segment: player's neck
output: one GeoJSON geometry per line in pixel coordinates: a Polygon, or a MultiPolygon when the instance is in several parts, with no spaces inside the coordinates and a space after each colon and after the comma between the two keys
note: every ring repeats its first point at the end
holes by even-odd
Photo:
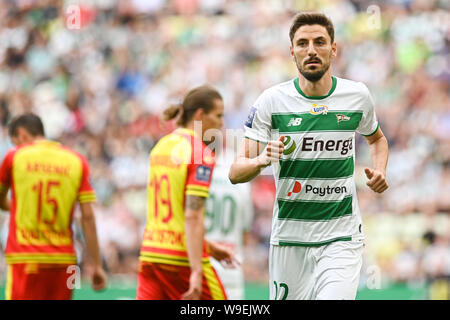
{"type": "Polygon", "coordinates": [[[322,76],[322,78],[316,82],[312,82],[308,80],[299,73],[299,84],[300,88],[306,96],[314,97],[319,96],[324,96],[328,94],[332,87],[332,79],[330,69],[322,76]]]}
{"type": "Polygon", "coordinates": [[[38,136],[34,137],[30,135],[28,135],[18,139],[15,143],[18,146],[20,146],[32,144],[36,142],[43,141],[44,141],[47,139],[43,136],[38,136]]]}
{"type": "Polygon", "coordinates": [[[47,139],[43,136],[37,136],[33,138],[32,140],[33,144],[35,142],[44,141],[47,139]]]}
{"type": "Polygon", "coordinates": [[[202,137],[203,133],[202,132],[201,124],[199,127],[198,123],[200,122],[195,123],[196,125],[195,124],[194,126],[194,121],[190,121],[186,126],[182,127],[182,128],[190,130],[194,132],[197,137],[202,137]]]}

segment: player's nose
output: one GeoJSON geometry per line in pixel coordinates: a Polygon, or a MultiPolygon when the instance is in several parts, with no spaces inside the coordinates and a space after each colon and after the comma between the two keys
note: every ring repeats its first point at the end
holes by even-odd
{"type": "Polygon", "coordinates": [[[307,54],[311,57],[311,56],[315,56],[317,54],[313,43],[311,41],[308,46],[307,54]]]}

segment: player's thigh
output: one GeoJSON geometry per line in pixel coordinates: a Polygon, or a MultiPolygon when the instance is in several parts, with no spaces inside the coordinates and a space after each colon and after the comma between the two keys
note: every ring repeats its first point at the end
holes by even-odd
{"type": "Polygon", "coordinates": [[[269,255],[269,274],[270,300],[304,300],[311,299],[314,285],[314,272],[315,266],[313,254],[313,248],[290,246],[277,246],[271,245],[269,255]]]}
{"type": "Polygon", "coordinates": [[[37,274],[34,274],[29,277],[30,286],[34,286],[31,290],[37,298],[35,299],[52,300],[70,300],[72,297],[72,282],[70,281],[71,273],[67,271],[67,265],[61,265],[61,266],[41,264],[39,266],[39,270],[37,274]]]}
{"type": "Polygon", "coordinates": [[[26,288],[25,286],[26,282],[25,264],[8,264],[8,270],[6,286],[6,295],[5,293],[6,300],[25,300],[26,288]]]}
{"type": "Polygon", "coordinates": [[[362,256],[364,248],[364,243],[355,241],[344,241],[340,242],[336,242],[326,246],[322,251],[317,264],[317,280],[314,291],[315,299],[322,300],[354,300],[356,296],[362,264],[362,256]]]}
{"type": "MultiPolygon", "coordinates": [[[[189,266],[180,266],[161,264],[155,264],[153,270],[156,277],[162,290],[161,290],[168,299],[173,300],[177,300],[181,299],[182,295],[188,291],[190,284],[190,277],[191,271],[189,266]]],[[[225,291],[221,282],[217,274],[211,264],[205,263],[202,268],[203,273],[202,282],[202,292],[200,298],[202,300],[222,300],[226,299],[225,291]]]]}
{"type": "Polygon", "coordinates": [[[41,265],[32,263],[28,264],[13,264],[8,266],[8,276],[6,288],[6,298],[13,300],[69,300],[72,296],[72,292],[67,283],[68,277],[70,276],[66,271],[66,266],[55,266],[41,265]]]}

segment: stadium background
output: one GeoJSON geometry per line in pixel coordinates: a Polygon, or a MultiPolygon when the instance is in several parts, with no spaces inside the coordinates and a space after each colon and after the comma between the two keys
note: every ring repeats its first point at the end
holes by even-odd
{"type": "MultiPolygon", "coordinates": [[[[289,23],[297,10],[321,10],[330,16],[335,24],[338,57],[333,66],[333,73],[338,76],[364,82],[375,96],[377,116],[391,147],[387,175],[390,188],[382,195],[373,194],[365,185],[364,166],[369,165],[368,148],[361,135],[356,138],[356,180],[367,240],[358,299],[450,299],[450,132],[449,63],[450,17],[448,0],[396,0],[376,1],[354,0],[319,1],[307,0],[274,1],[200,0],[139,0],[43,1],[0,1],[0,153],[2,157],[11,146],[5,125],[12,116],[27,111],[35,111],[43,117],[48,137],[60,141],[86,155],[90,161],[92,180],[99,201],[95,207],[101,248],[110,279],[109,290],[94,294],[86,282],[75,293],[75,299],[101,299],[134,298],[139,249],[145,220],[147,159],[149,152],[160,137],[173,129],[174,125],[160,122],[158,116],[169,103],[178,102],[187,90],[199,84],[208,83],[218,88],[224,96],[226,129],[241,129],[249,108],[259,93],[269,86],[296,76],[296,69],[289,56],[289,23]],[[71,14],[79,9],[79,21],[71,14]]],[[[255,219],[245,249],[246,299],[268,299],[268,243],[275,185],[271,176],[259,176],[252,184],[252,197],[255,209],[255,219]]],[[[4,298],[5,260],[0,253],[0,298],[4,298]]],[[[2,248],[5,244],[8,215],[2,211],[0,217],[2,248]]],[[[89,271],[84,258],[85,252],[78,250],[84,276],[89,271]]],[[[77,224],[75,228],[78,249],[83,240],[77,224]]]]}

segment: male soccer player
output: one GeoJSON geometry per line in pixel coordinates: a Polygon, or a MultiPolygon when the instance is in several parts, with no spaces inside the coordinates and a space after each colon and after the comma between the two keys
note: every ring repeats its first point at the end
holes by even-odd
{"type": "MultiPolygon", "coordinates": [[[[251,196],[251,189],[249,184],[232,185],[228,178],[229,169],[234,159],[234,150],[229,149],[225,149],[225,151],[217,155],[217,159],[210,188],[210,195],[206,202],[206,214],[205,218],[206,232],[207,239],[217,242],[232,249],[241,265],[244,257],[243,252],[244,241],[253,219],[253,208],[251,196]]],[[[245,298],[244,293],[244,276],[242,268],[238,265],[234,268],[227,268],[213,258],[211,262],[218,274],[224,286],[228,299],[233,300],[242,300],[245,298]]]]}
{"type": "Polygon", "coordinates": [[[272,163],[276,180],[276,200],[274,204],[269,265],[271,299],[355,299],[362,262],[363,244],[364,239],[354,180],[354,143],[355,131],[363,135],[369,145],[372,168],[366,168],[367,184],[374,192],[381,193],[388,188],[385,176],[388,154],[388,145],[376,119],[374,104],[368,89],[364,84],[332,76],[330,66],[331,61],[337,54],[333,24],[325,15],[318,13],[300,13],[295,18],[290,29],[290,52],[298,70],[298,77],[265,90],[252,107],[245,127],[246,134],[237,157],[230,170],[229,177],[233,183],[247,182],[259,174],[261,169],[272,163]]]}
{"type": "Polygon", "coordinates": [[[164,113],[167,120],[178,118],[177,123],[180,127],[160,140],[150,153],[150,167],[148,189],[147,223],[140,255],[141,264],[138,278],[137,299],[154,300],[174,300],[181,299],[194,300],[227,299],[223,286],[210,262],[210,255],[232,265],[234,257],[230,250],[205,240],[205,235],[203,215],[215,162],[214,154],[203,141],[204,133],[211,129],[221,129],[223,121],[223,101],[221,96],[215,89],[208,86],[202,86],[189,91],[181,105],[169,107],[164,113]]]}
{"type": "Polygon", "coordinates": [[[3,210],[10,210],[10,218],[9,231],[6,249],[6,261],[8,265],[8,273],[6,289],[6,298],[16,300],[32,299],[36,300],[71,299],[73,284],[70,280],[73,270],[68,267],[77,263],[73,243],[71,225],[76,202],[80,202],[82,227],[85,235],[87,248],[94,264],[94,270],[92,276],[92,284],[94,291],[105,288],[106,278],[101,262],[98,245],[94,213],[91,204],[96,199],[95,194],[89,182],[89,169],[87,160],[83,156],[56,142],[45,139],[44,129],[41,119],[33,114],[24,114],[12,120],[9,126],[9,134],[16,147],[7,153],[0,168],[0,205],[3,210]],[[11,201],[7,197],[8,189],[11,189],[11,201]]]}

